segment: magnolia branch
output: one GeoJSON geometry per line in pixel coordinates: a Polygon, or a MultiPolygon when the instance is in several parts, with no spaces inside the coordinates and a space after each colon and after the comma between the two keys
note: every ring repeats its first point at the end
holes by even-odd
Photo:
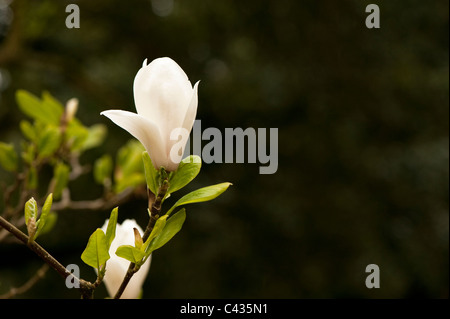
{"type": "Polygon", "coordinates": [[[0,295],[0,299],[8,299],[20,294],[22,294],[29,290],[32,287],[41,279],[45,276],[46,273],[49,268],[48,264],[44,263],[30,279],[25,283],[21,286],[16,288],[12,287],[7,293],[0,295]]]}
{"type": "MultiPolygon", "coordinates": [[[[111,209],[124,203],[133,197],[137,193],[132,188],[128,188],[119,194],[115,194],[109,197],[100,198],[93,200],[75,201],[71,199],[70,193],[69,189],[65,188],[62,193],[61,200],[52,204],[52,211],[61,211],[66,209],[75,210],[92,210],[94,211],[111,209]]],[[[11,215],[15,216],[22,211],[28,196],[20,196],[22,197],[19,204],[11,215]]],[[[12,223],[19,227],[23,226],[25,224],[25,220],[23,216],[19,218],[10,220],[12,223]]],[[[0,241],[9,233],[5,230],[1,231],[0,229],[0,241]]]]}
{"type": "Polygon", "coordinates": [[[134,194],[133,188],[128,188],[121,193],[112,195],[111,197],[99,198],[94,200],[76,201],[72,200],[70,196],[70,191],[66,188],[62,193],[61,200],[52,204],[52,210],[56,211],[60,211],[65,209],[80,210],[106,210],[111,209],[129,200],[134,194]]]}
{"type": "Polygon", "coordinates": [[[92,298],[94,289],[98,286],[99,282],[97,283],[98,280],[93,284],[89,282],[82,279],[77,278],[49,253],[41,246],[36,242],[32,240],[29,240],[29,236],[28,236],[16,227],[1,216],[0,217],[0,226],[9,232],[13,235],[23,243],[31,250],[35,253],[47,264],[53,269],[57,272],[65,279],[71,275],[75,281],[79,282],[80,286],[80,291],[83,298],[92,298]]]}

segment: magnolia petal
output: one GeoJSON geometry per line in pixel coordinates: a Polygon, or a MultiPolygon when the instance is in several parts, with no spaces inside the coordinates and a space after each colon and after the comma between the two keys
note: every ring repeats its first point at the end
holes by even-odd
{"type": "Polygon", "coordinates": [[[197,90],[198,92],[198,86],[200,81],[199,81],[197,82],[196,82],[192,91],[192,94],[190,102],[183,122],[182,127],[190,132],[194,124],[195,119],[196,117],[198,102],[198,95],[197,90]]]}
{"type": "Polygon", "coordinates": [[[161,136],[158,126],[151,121],[138,114],[126,111],[118,110],[109,110],[99,113],[107,117],[117,125],[126,130],[143,144],[147,151],[154,165],[158,168],[162,166],[166,167],[168,163],[166,156],[166,146],[161,136]]]}
{"type": "Polygon", "coordinates": [[[169,171],[174,170],[178,167],[181,157],[184,153],[184,150],[194,123],[196,117],[198,101],[198,93],[197,95],[199,80],[194,86],[192,93],[191,101],[190,101],[186,115],[180,127],[176,127],[172,129],[169,142],[168,143],[169,147],[167,148],[169,161],[168,169],[169,171]],[[172,154],[179,154],[179,156],[175,156],[172,154]]]}
{"type": "Polygon", "coordinates": [[[136,75],[133,86],[136,109],[138,114],[141,115],[157,124],[164,139],[168,139],[171,129],[180,126],[184,119],[192,96],[192,85],[184,71],[176,62],[168,57],[155,59],[149,64],[141,68],[136,75]]]}
{"type": "MultiPolygon", "coordinates": [[[[117,224],[116,229],[116,235],[110,247],[109,253],[111,257],[107,262],[104,280],[109,296],[114,297],[121,284],[129,266],[130,262],[116,255],[115,253],[118,247],[122,245],[134,245],[134,233],[133,228],[136,228],[141,234],[143,231],[134,219],[127,219],[121,224],[117,224]]],[[[132,278],[121,296],[122,299],[135,299],[139,297],[142,287],[150,268],[151,262],[151,255],[146,262],[142,265],[140,269],[132,278]]],[[[101,229],[106,232],[108,221],[107,219],[101,229]]]]}

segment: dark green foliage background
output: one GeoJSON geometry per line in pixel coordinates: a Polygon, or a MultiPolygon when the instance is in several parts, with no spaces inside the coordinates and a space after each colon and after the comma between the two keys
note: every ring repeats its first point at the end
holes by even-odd
{"type": "MultiPolygon", "coordinates": [[[[106,123],[109,133],[103,147],[83,154],[82,163],[89,164],[105,152],[112,154],[131,137],[99,114],[103,109],[116,108],[134,111],[132,81],[144,58],[171,57],[181,65],[193,83],[200,79],[198,116],[204,127],[279,128],[279,167],[275,175],[258,175],[258,164],[206,164],[189,189],[226,181],[234,184],[223,196],[209,203],[187,207],[187,219],[183,229],[170,244],[154,254],[150,273],[144,287],[144,298],[371,298],[448,297],[449,185],[448,112],[449,108],[448,39],[448,1],[269,1],[224,1],[176,0],[169,16],[157,16],[155,6],[163,0],[113,1],[109,0],[37,1],[15,0],[10,4],[14,15],[11,26],[3,20],[0,36],[0,140],[20,144],[18,124],[23,117],[13,99],[16,89],[25,89],[39,95],[46,89],[63,102],[72,97],[80,99],[79,116],[84,124],[106,123]],[[381,289],[365,288],[365,266],[371,263],[379,264],[381,271],[381,289]],[[65,5],[77,3],[81,11],[81,29],[66,29],[65,5]],[[377,3],[381,10],[381,29],[367,29],[365,8],[368,3],[377,3]]],[[[64,264],[78,263],[83,278],[94,280],[95,273],[82,263],[80,257],[91,232],[102,225],[109,212],[67,212],[60,213],[57,226],[51,235],[43,236],[40,242],[64,264]]],[[[20,244],[0,243],[0,294],[24,283],[40,265],[40,260],[20,244]]],[[[42,281],[20,298],[78,298],[77,292],[67,289],[57,274],[50,270],[42,281]]],[[[119,221],[134,217],[143,227],[146,223],[146,200],[138,200],[119,207],[119,221]]],[[[102,192],[89,175],[72,185],[74,197],[81,199],[95,198],[102,192]]],[[[12,178],[1,170],[0,177],[6,184],[12,178]]],[[[95,297],[106,297],[106,291],[102,285],[95,297]]]]}

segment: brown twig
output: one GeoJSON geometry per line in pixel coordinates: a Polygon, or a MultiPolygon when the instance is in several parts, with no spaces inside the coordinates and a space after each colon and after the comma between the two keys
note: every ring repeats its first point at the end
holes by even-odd
{"type": "Polygon", "coordinates": [[[39,256],[47,264],[61,275],[65,279],[71,275],[74,279],[74,280],[79,282],[80,286],[80,292],[83,298],[93,298],[93,292],[96,287],[91,283],[82,279],[77,278],[60,263],[56,259],[34,240],[29,240],[29,236],[28,236],[16,227],[1,216],[0,217],[0,227],[2,227],[12,234],[18,239],[22,242],[31,250],[39,256]]]}
{"type": "Polygon", "coordinates": [[[105,210],[110,209],[119,205],[125,202],[132,197],[134,193],[132,188],[128,188],[121,193],[113,195],[109,198],[101,198],[93,200],[79,201],[75,201],[71,200],[68,188],[63,191],[61,200],[52,204],[52,210],[57,211],[66,209],[81,210],[105,210]]]}
{"type": "Polygon", "coordinates": [[[7,293],[0,295],[0,299],[8,299],[20,294],[24,293],[34,286],[38,281],[44,277],[46,273],[49,268],[48,264],[43,264],[31,278],[25,283],[21,286],[16,288],[12,287],[7,293]]]}

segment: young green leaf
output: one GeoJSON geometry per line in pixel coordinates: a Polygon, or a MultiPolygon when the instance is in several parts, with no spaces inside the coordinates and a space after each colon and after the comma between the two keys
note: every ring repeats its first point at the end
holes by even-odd
{"type": "Polygon", "coordinates": [[[54,182],[53,193],[53,197],[57,199],[59,199],[61,196],[63,190],[67,185],[69,181],[70,170],[69,166],[61,162],[55,166],[54,171],[53,184],[54,182]]]}
{"type": "Polygon", "coordinates": [[[196,155],[191,155],[181,161],[176,171],[172,172],[169,179],[169,185],[168,194],[172,193],[184,187],[196,177],[200,171],[201,167],[201,158],[196,155]]]}
{"type": "Polygon", "coordinates": [[[129,187],[135,187],[144,183],[145,183],[145,175],[142,163],[142,153],[144,149],[143,145],[136,140],[131,140],[125,144],[127,145],[122,146],[117,153],[116,164],[114,171],[114,192],[119,193],[129,187]]]}
{"type": "Polygon", "coordinates": [[[33,239],[36,239],[37,237],[41,232],[46,223],[48,217],[50,212],[53,200],[53,195],[54,194],[50,193],[47,198],[43,206],[40,217],[36,224],[36,229],[37,227],[36,233],[33,239]]]}
{"type": "Polygon", "coordinates": [[[188,204],[208,201],[213,199],[217,197],[225,191],[232,184],[227,182],[226,183],[222,183],[201,188],[194,191],[184,196],[176,202],[173,206],[167,213],[169,215],[175,208],[179,206],[188,204]]]}
{"type": "Polygon", "coordinates": [[[118,207],[115,207],[111,212],[107,227],[106,234],[106,240],[108,251],[109,249],[111,244],[115,237],[116,232],[116,228],[118,216],[118,207]]]}
{"type": "Polygon", "coordinates": [[[57,212],[51,211],[47,216],[43,225],[44,226],[40,226],[41,222],[41,219],[38,220],[37,225],[38,231],[35,238],[39,235],[40,236],[45,234],[51,231],[57,222],[58,216],[57,212]]]}
{"type": "MultiPolygon", "coordinates": [[[[150,244],[147,249],[146,254],[149,255],[154,251],[158,249],[164,245],[178,233],[181,229],[186,218],[186,213],[184,208],[183,208],[167,220],[163,229],[159,234],[159,235],[154,238],[150,244]]],[[[166,216],[168,215],[163,215],[166,216]]]]}
{"type": "Polygon", "coordinates": [[[60,133],[58,129],[54,127],[48,127],[43,133],[40,137],[38,141],[38,153],[40,158],[44,158],[50,156],[57,150],[59,146],[61,141],[61,137],[60,133]]]}
{"type": "Polygon", "coordinates": [[[85,150],[93,148],[99,146],[104,140],[106,136],[107,132],[106,126],[102,124],[95,124],[87,129],[88,134],[86,138],[82,147],[82,150],[85,150]]]}
{"type": "Polygon", "coordinates": [[[89,136],[89,131],[78,119],[74,118],[68,123],[65,133],[66,133],[66,138],[70,147],[71,151],[80,151],[84,150],[85,144],[89,136]]]}
{"type": "Polygon", "coordinates": [[[45,202],[44,203],[41,214],[40,219],[45,218],[50,211],[52,206],[53,200],[53,195],[51,192],[47,197],[45,202]]]}
{"type": "Polygon", "coordinates": [[[116,251],[116,255],[127,260],[136,264],[140,264],[141,263],[144,256],[145,256],[144,252],[137,248],[130,245],[122,245],[121,247],[120,245],[116,251]]]}
{"type": "Polygon", "coordinates": [[[27,188],[32,189],[36,189],[38,185],[38,176],[37,171],[35,166],[31,166],[29,171],[27,175],[26,176],[26,184],[27,188]]]}
{"type": "Polygon", "coordinates": [[[119,193],[130,187],[134,188],[145,183],[145,178],[143,174],[139,173],[135,172],[137,173],[133,173],[126,175],[121,175],[123,176],[119,179],[115,179],[114,192],[119,193]]]}
{"type": "Polygon", "coordinates": [[[41,111],[41,102],[39,98],[32,94],[24,90],[18,90],[16,93],[16,101],[21,111],[28,116],[32,117],[33,119],[42,121],[43,123],[47,123],[51,122],[47,114],[41,111]]]}
{"type": "Polygon", "coordinates": [[[148,188],[154,193],[152,194],[156,194],[158,193],[158,189],[160,182],[160,176],[158,170],[154,167],[150,158],[150,157],[146,151],[145,150],[142,154],[142,158],[144,163],[145,175],[146,180],[148,188]]]}
{"type": "Polygon", "coordinates": [[[168,215],[164,215],[159,218],[158,219],[155,224],[150,235],[144,244],[142,248],[142,250],[146,252],[146,256],[150,255],[151,252],[148,252],[148,249],[153,239],[160,235],[163,230],[165,227],[167,221],[168,215]]]}
{"type": "Polygon", "coordinates": [[[37,204],[34,198],[32,197],[25,203],[24,212],[25,222],[26,224],[29,237],[28,241],[30,242],[35,239],[36,229],[36,221],[38,210],[37,204]]]}
{"type": "Polygon", "coordinates": [[[0,142],[0,165],[5,169],[8,171],[15,171],[17,170],[18,162],[18,156],[14,149],[13,145],[0,142]]]}
{"type": "Polygon", "coordinates": [[[32,219],[36,219],[38,211],[37,203],[35,199],[32,196],[25,204],[24,213],[25,221],[26,225],[28,225],[30,220],[32,219]]]}
{"type": "Polygon", "coordinates": [[[51,121],[53,125],[58,125],[62,116],[64,109],[63,105],[57,100],[48,92],[44,91],[42,94],[41,106],[43,111],[51,117],[51,121]]]}
{"type": "Polygon", "coordinates": [[[142,152],[145,150],[143,146],[139,141],[135,140],[130,140],[123,146],[118,150],[116,160],[117,166],[119,166],[122,174],[127,175],[136,172],[144,173],[142,162],[142,152]]]}
{"type": "Polygon", "coordinates": [[[90,237],[86,248],[81,255],[81,259],[88,265],[99,270],[101,266],[105,264],[110,257],[107,246],[106,237],[103,231],[99,227],[90,237]]]}
{"type": "Polygon", "coordinates": [[[35,144],[31,143],[26,143],[28,142],[23,141],[22,145],[21,149],[22,148],[21,156],[23,161],[31,166],[32,166],[32,164],[35,159],[36,148],[35,144]]]}
{"type": "Polygon", "coordinates": [[[34,126],[29,122],[25,120],[22,120],[19,125],[22,132],[25,137],[31,141],[35,142],[37,139],[37,134],[34,126]]]}
{"type": "Polygon", "coordinates": [[[102,185],[106,183],[106,181],[111,179],[111,176],[113,168],[113,162],[111,157],[109,154],[105,154],[94,162],[94,176],[95,180],[97,183],[102,185]]]}
{"type": "Polygon", "coordinates": [[[63,110],[62,105],[48,93],[44,92],[42,96],[42,100],[30,93],[24,90],[18,90],[16,93],[16,100],[19,107],[23,113],[30,117],[43,123],[48,124],[58,127],[63,110]]]}

